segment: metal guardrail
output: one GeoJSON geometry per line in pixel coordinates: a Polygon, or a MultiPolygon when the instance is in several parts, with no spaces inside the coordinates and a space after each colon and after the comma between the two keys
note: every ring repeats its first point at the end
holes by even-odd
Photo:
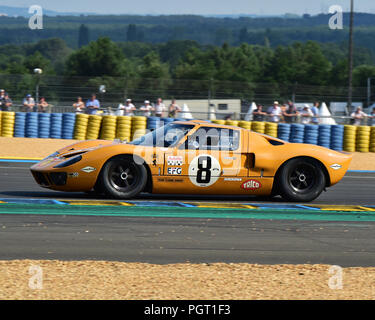
{"type": "MultiPolygon", "coordinates": [[[[184,118],[183,114],[188,113],[192,115],[194,119],[207,120],[212,120],[216,119],[220,120],[224,120],[230,117],[230,120],[244,120],[248,113],[233,113],[211,112],[201,112],[187,111],[189,112],[179,111],[175,117],[176,118],[184,118]]],[[[354,124],[353,118],[349,116],[338,116],[332,115],[330,116],[315,116],[312,118],[317,118],[320,123],[324,123],[323,119],[334,119],[337,124],[354,124]]],[[[49,105],[46,112],[51,113],[75,113],[75,108],[72,106],[59,106],[49,105]]],[[[106,115],[115,115],[116,113],[117,107],[112,107],[103,107],[98,109],[99,114],[106,115]]],[[[375,118],[369,117],[365,118],[360,121],[360,125],[375,126],[375,118]]],[[[285,123],[302,123],[303,118],[300,114],[294,117],[295,121],[291,122],[287,121],[280,115],[280,122],[285,123]]],[[[272,122],[272,115],[264,115],[262,120],[254,120],[252,116],[250,117],[250,121],[257,121],[272,122]]],[[[10,111],[19,112],[25,112],[23,105],[13,105],[10,111]]],[[[137,110],[132,114],[139,116],[145,115],[143,111],[137,110]]],[[[164,112],[163,117],[168,117],[167,112],[164,112]]],[[[154,112],[151,112],[151,116],[155,116],[154,112]]]]}

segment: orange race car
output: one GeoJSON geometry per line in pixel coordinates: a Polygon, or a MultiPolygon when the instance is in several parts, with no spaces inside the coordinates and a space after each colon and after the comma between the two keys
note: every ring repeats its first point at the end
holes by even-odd
{"type": "Polygon", "coordinates": [[[339,182],[345,174],[352,158],[351,154],[335,151],[319,146],[306,144],[288,143],[279,139],[237,127],[215,124],[205,121],[176,121],[155,130],[129,143],[103,140],[92,140],[75,143],[58,151],[31,167],[31,172],[40,186],[56,190],[88,192],[93,190],[99,194],[103,193],[113,198],[126,199],[134,197],[141,192],[172,194],[210,194],[271,196],[280,195],[288,201],[310,201],[318,197],[323,190],[339,182]]]}

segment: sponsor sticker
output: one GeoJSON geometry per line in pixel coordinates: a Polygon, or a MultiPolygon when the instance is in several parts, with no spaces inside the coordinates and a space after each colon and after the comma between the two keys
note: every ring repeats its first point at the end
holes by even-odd
{"type": "Polygon", "coordinates": [[[168,156],[167,159],[167,165],[170,166],[181,166],[183,163],[183,157],[181,156],[168,156]]]}
{"type": "Polygon", "coordinates": [[[242,178],[224,178],[224,181],[242,181],[242,178]]]}
{"type": "Polygon", "coordinates": [[[74,172],[72,173],[68,173],[68,176],[74,178],[78,177],[79,175],[79,173],[78,172],[74,172]]]}
{"type": "Polygon", "coordinates": [[[88,167],[82,168],[81,171],[88,173],[90,173],[96,170],[97,169],[89,166],[88,167]]]}
{"type": "Polygon", "coordinates": [[[338,164],[334,164],[330,166],[332,169],[337,170],[341,168],[342,168],[342,166],[338,164]]]}
{"type": "Polygon", "coordinates": [[[178,167],[169,167],[167,171],[169,173],[167,174],[174,175],[181,175],[182,171],[182,168],[178,167]]]}
{"type": "Polygon", "coordinates": [[[249,179],[251,180],[248,180],[243,183],[242,182],[241,188],[245,190],[255,190],[261,188],[261,183],[258,181],[253,179],[249,179]]]}

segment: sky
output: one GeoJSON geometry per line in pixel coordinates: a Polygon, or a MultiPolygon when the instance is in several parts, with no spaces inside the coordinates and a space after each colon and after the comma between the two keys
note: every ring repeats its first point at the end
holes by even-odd
{"type": "MultiPolygon", "coordinates": [[[[341,5],[344,11],[349,11],[350,5],[350,0],[229,0],[138,0],[63,0],[1,0],[0,5],[19,7],[29,7],[32,5],[39,5],[45,9],[61,12],[90,12],[102,14],[200,14],[204,15],[211,14],[245,14],[268,15],[278,15],[288,13],[292,13],[301,15],[305,13],[313,15],[323,12],[327,13],[330,6],[335,5],[341,5]]],[[[375,13],[375,0],[354,0],[355,8],[355,12],[360,12],[375,13]]]]}

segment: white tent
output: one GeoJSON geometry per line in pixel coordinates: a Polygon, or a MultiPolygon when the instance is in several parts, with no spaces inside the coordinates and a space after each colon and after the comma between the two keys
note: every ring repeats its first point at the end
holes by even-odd
{"type": "Polygon", "coordinates": [[[214,104],[210,104],[209,107],[209,120],[216,120],[216,116],[215,112],[216,114],[215,106],[214,104]]]}
{"type": "Polygon", "coordinates": [[[193,119],[193,117],[187,105],[187,104],[184,103],[182,109],[182,111],[181,118],[188,119],[193,119]]]}
{"type": "Polygon", "coordinates": [[[253,118],[253,114],[252,116],[253,111],[257,109],[256,103],[255,102],[251,102],[253,103],[251,104],[247,113],[245,116],[244,120],[247,121],[251,121],[253,118]]]}
{"type": "Polygon", "coordinates": [[[319,115],[324,117],[325,118],[320,118],[320,122],[321,124],[325,124],[336,125],[336,121],[331,117],[331,114],[326,104],[323,102],[320,108],[319,115]]]}

